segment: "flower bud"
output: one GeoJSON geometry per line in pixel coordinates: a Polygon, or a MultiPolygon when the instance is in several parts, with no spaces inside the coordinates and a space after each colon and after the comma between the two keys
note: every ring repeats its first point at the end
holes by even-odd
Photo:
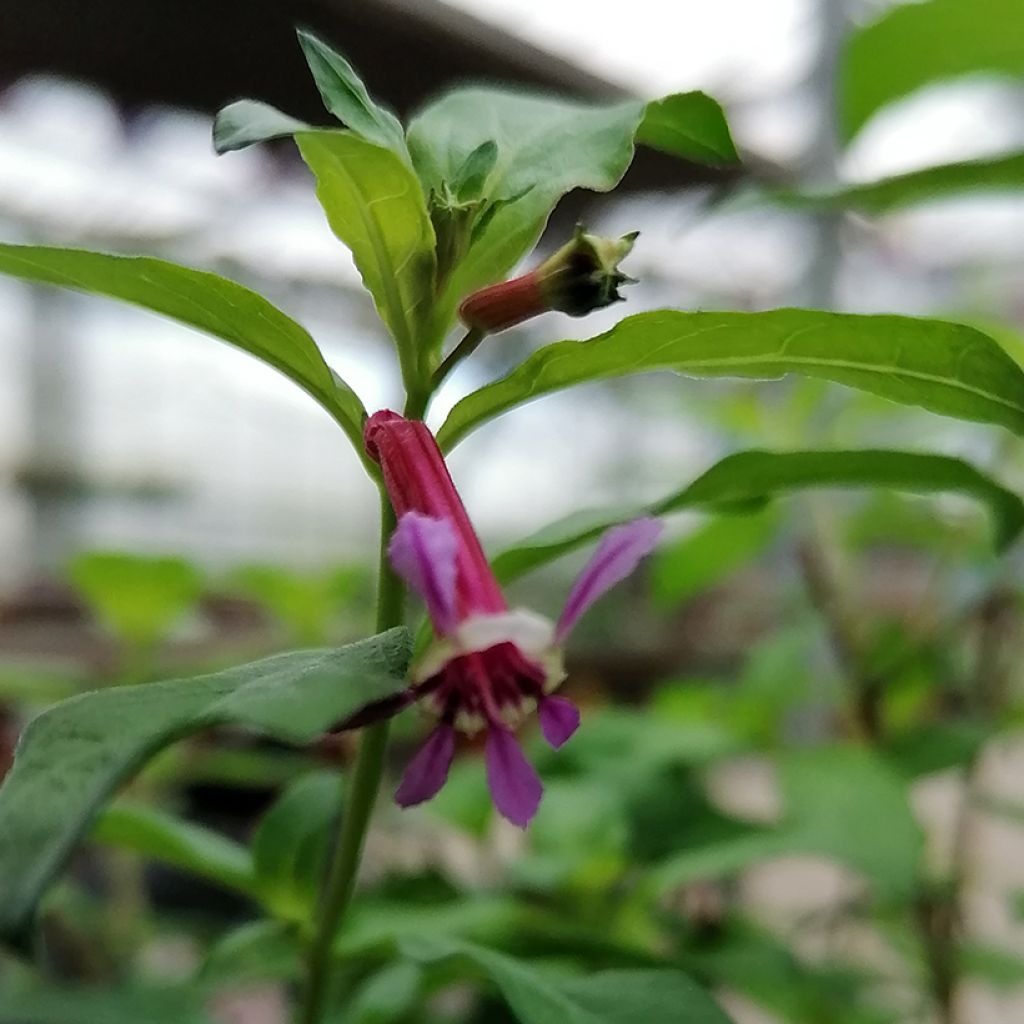
{"type": "Polygon", "coordinates": [[[572,239],[536,268],[519,277],[480,289],[466,298],[459,307],[460,318],[466,326],[487,333],[495,333],[548,311],[557,310],[578,318],[623,299],[618,289],[621,284],[636,282],[618,269],[620,262],[631,250],[639,232],[632,232],[616,240],[589,234],[579,225],[572,239]]]}

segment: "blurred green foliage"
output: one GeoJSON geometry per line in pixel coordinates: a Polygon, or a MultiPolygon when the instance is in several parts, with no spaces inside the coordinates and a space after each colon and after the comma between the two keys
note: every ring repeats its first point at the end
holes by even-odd
{"type": "Polygon", "coordinates": [[[203,581],[197,568],[183,559],[174,557],[151,557],[115,552],[89,552],[76,557],[68,568],[69,580],[95,611],[105,626],[127,645],[145,650],[166,637],[171,629],[189,612],[194,610],[202,593],[203,581]]]}

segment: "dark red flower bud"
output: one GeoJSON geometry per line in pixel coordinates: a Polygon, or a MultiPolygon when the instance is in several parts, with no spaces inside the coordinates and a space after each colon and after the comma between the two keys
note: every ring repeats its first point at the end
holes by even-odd
{"type": "Polygon", "coordinates": [[[623,299],[618,289],[621,284],[636,282],[618,269],[619,263],[631,250],[639,232],[632,232],[616,240],[589,234],[580,226],[571,240],[536,268],[522,276],[479,289],[464,300],[459,309],[460,318],[466,326],[487,333],[495,333],[545,312],[555,310],[579,317],[623,299]]]}

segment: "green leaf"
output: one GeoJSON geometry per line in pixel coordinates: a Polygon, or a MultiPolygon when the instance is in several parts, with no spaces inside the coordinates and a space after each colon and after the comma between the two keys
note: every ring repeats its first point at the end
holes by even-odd
{"type": "MultiPolygon", "coordinates": [[[[842,451],[780,452],[749,451],[731,455],[707,471],[687,489],[687,504],[738,504],[762,501],[770,497],[808,488],[883,488],[920,494],[951,492],[971,497],[986,505],[992,516],[997,547],[1004,548],[1016,538],[1024,526],[1024,504],[1019,497],[960,459],[948,456],[880,449],[842,451]]],[[[682,507],[673,495],[672,508],[682,507]]]]}
{"type": "Polygon", "coordinates": [[[478,840],[483,841],[493,818],[493,804],[484,773],[480,771],[480,765],[468,759],[460,759],[452,764],[446,783],[438,794],[425,806],[429,812],[478,840]]]}
{"type": "Polygon", "coordinates": [[[604,192],[614,187],[630,164],[635,140],[682,158],[698,158],[710,153],[716,162],[733,162],[737,157],[722,110],[714,100],[699,92],[672,95],[650,103],[632,100],[602,106],[495,88],[469,87],[456,89],[430,104],[411,121],[408,130],[409,148],[426,190],[439,191],[457,181],[470,156],[487,143],[495,145],[498,158],[485,196],[490,199],[511,198],[537,190],[546,193],[551,203],[574,187],[604,192]]]}
{"type": "Polygon", "coordinates": [[[477,199],[483,194],[487,180],[494,169],[498,156],[498,149],[494,140],[487,140],[479,145],[465,160],[459,169],[452,183],[452,191],[457,200],[470,201],[477,199]]]}
{"type": "Polygon", "coordinates": [[[423,981],[423,971],[418,965],[408,962],[399,962],[387,966],[374,974],[361,985],[347,1009],[344,1020],[353,1024],[394,1024],[399,1021],[406,1021],[419,1002],[423,981]]]}
{"type": "Polygon", "coordinates": [[[787,835],[770,829],[713,842],[687,849],[664,860],[648,877],[645,883],[653,893],[667,892],[696,882],[735,874],[761,862],[793,852],[787,835]]]}
{"type": "Polygon", "coordinates": [[[786,807],[784,828],[792,849],[822,853],[863,872],[881,895],[907,897],[916,887],[923,846],[922,834],[909,805],[907,784],[877,755],[855,746],[831,746],[789,753],[780,760],[780,780],[786,807]]]}
{"type": "Polygon", "coordinates": [[[315,763],[315,753],[261,746],[240,747],[213,745],[197,747],[193,745],[186,749],[170,748],[147,766],[147,780],[156,786],[215,786],[241,790],[255,790],[264,791],[284,785],[298,774],[313,767],[315,763]]]}
{"type": "Polygon", "coordinates": [[[672,94],[660,100],[649,102],[636,135],[637,142],[655,149],[684,158],[708,164],[727,164],[737,162],[739,158],[726,120],[718,103],[701,91],[672,94]]]}
{"type": "Polygon", "coordinates": [[[906,1024],[905,1015],[897,1015],[872,1006],[872,996],[885,983],[876,971],[856,967],[837,959],[828,950],[819,950],[810,963],[799,960],[786,941],[745,921],[733,919],[718,941],[703,944],[702,948],[689,953],[686,960],[727,990],[744,995],[770,1014],[769,1019],[792,1024],[822,1024],[825,1020],[839,1024],[906,1024]]]}
{"type": "Polygon", "coordinates": [[[916,725],[889,739],[884,748],[887,761],[911,781],[921,776],[966,766],[974,759],[990,737],[993,730],[977,722],[966,721],[930,722],[916,725]]]}
{"type": "Polygon", "coordinates": [[[309,774],[293,783],[264,815],[253,837],[252,849],[258,895],[270,911],[278,918],[303,923],[308,920],[317,895],[332,825],[337,817],[341,787],[341,777],[335,772],[324,770],[309,774]]]}
{"type": "Polygon", "coordinates": [[[251,145],[278,138],[286,137],[311,128],[308,124],[292,117],[263,102],[243,98],[226,106],[216,113],[213,125],[213,143],[215,151],[219,154],[243,149],[251,145]]]}
{"type": "Polygon", "coordinates": [[[5,992],[0,1010],[0,1024],[140,1024],[212,1024],[213,1019],[204,1011],[199,993],[183,989],[116,989],[106,990],[90,988],[11,993],[5,992]]]}
{"type": "Polygon", "coordinates": [[[579,872],[593,859],[620,863],[627,843],[627,822],[620,795],[602,779],[584,777],[564,779],[555,778],[545,782],[544,799],[538,816],[531,824],[531,850],[545,856],[555,856],[572,871],[579,872]]]}
{"type": "Polygon", "coordinates": [[[442,941],[452,938],[501,944],[520,931],[528,915],[522,903],[511,897],[467,894],[458,900],[420,904],[406,900],[366,899],[354,902],[346,918],[345,926],[336,937],[332,947],[333,955],[343,960],[372,955],[382,955],[387,959],[393,959],[397,945],[416,941],[442,941]]]}
{"type": "Polygon", "coordinates": [[[917,884],[923,841],[908,802],[907,784],[879,758],[867,750],[838,745],[816,749],[789,752],[779,759],[779,773],[785,808],[782,822],[775,828],[688,850],[661,863],[651,874],[647,883],[654,894],[699,880],[734,873],[766,859],[783,855],[815,853],[828,856],[861,872],[872,884],[879,895],[887,898],[908,896],[917,884]]]}
{"type": "Polygon", "coordinates": [[[92,831],[93,841],[131,850],[147,857],[218,882],[229,888],[248,894],[253,892],[254,878],[252,859],[244,847],[220,834],[198,825],[181,820],[159,810],[139,804],[119,802],[105,808],[100,814],[92,831]]]}
{"type": "Polygon", "coordinates": [[[435,238],[420,185],[413,173],[393,152],[345,131],[303,132],[295,135],[301,154],[317,179],[317,194],[334,234],[352,250],[355,263],[398,347],[403,366],[414,367],[422,322],[429,310],[433,285],[435,238]]]}
{"type": "Polygon", "coordinates": [[[648,104],[636,100],[598,106],[490,88],[459,88],[429,105],[409,123],[408,146],[426,192],[442,195],[462,179],[471,156],[489,143],[496,147],[497,158],[480,198],[495,205],[473,238],[466,256],[445,282],[436,305],[429,336],[430,345],[440,345],[451,324],[459,301],[475,289],[502,279],[535,244],[556,202],[575,187],[604,193],[614,188],[632,161],[635,139],[683,158],[705,159],[713,155],[715,163],[736,158],[723,113],[714,101],[700,93],[681,94],[648,104]]]}
{"type": "Polygon", "coordinates": [[[316,399],[347,433],[358,452],[362,452],[361,427],[366,410],[347,384],[330,370],[308,332],[258,294],[220,276],[147,257],[116,256],[81,250],[0,244],[0,271],[21,278],[115,298],[138,305],[225,340],[274,367],[316,399]]]}
{"type": "Polygon", "coordinates": [[[872,182],[848,186],[829,193],[801,197],[801,201],[815,205],[853,208],[868,214],[882,214],[908,206],[976,191],[1019,192],[1024,188],[1024,151],[1001,156],[934,166],[872,182]]]}
{"type": "MultiPolygon", "coordinates": [[[[729,455],[683,489],[649,505],[577,513],[547,527],[492,559],[493,567],[500,580],[507,582],[596,538],[609,527],[645,515],[661,516],[692,508],[724,508],[754,505],[789,492],[814,487],[872,487],[928,494],[948,491],[967,495],[984,503],[992,514],[997,545],[1004,549],[1018,536],[1024,524],[1024,505],[1020,498],[963,461],[952,457],[917,453],[870,449],[855,451],[772,452],[753,450],[729,455]]],[[[747,520],[752,535],[746,539],[753,546],[758,535],[756,520],[747,520]]],[[[735,532],[744,533],[743,520],[735,520],[735,532]]],[[[666,596],[678,594],[663,580],[666,596]]],[[[689,577],[676,590],[685,593],[689,577]]],[[[739,538],[726,536],[724,542],[737,543],[739,538]]],[[[701,569],[697,568],[693,579],[699,581],[701,569]]]]}
{"type": "Polygon", "coordinates": [[[682,972],[675,970],[619,970],[598,972],[583,978],[562,979],[550,976],[528,964],[492,950],[466,943],[442,940],[405,943],[407,953],[415,958],[433,960],[459,957],[468,960],[490,977],[522,1024],[636,1024],[678,1024],[682,1019],[688,1024],[730,1024],[730,1019],[704,991],[682,972]]]}
{"type": "Polygon", "coordinates": [[[407,153],[403,129],[395,115],[378,104],[371,98],[363,82],[345,59],[310,32],[300,29],[297,33],[305,58],[327,109],[347,127],[367,141],[391,150],[405,158],[407,153]]]}
{"type": "Polygon", "coordinates": [[[214,986],[247,984],[256,981],[290,980],[301,977],[303,970],[302,947],[295,925],[273,920],[262,919],[245,923],[221,936],[210,950],[201,968],[199,980],[214,986]]]}
{"type": "Polygon", "coordinates": [[[739,750],[735,736],[718,721],[691,720],[685,717],[656,716],[620,708],[605,708],[587,718],[587,728],[581,731],[571,748],[558,753],[563,765],[578,764],[581,774],[601,777],[607,786],[640,788],[645,779],[671,765],[703,766],[739,750]]]}
{"type": "Polygon", "coordinates": [[[646,867],[667,857],[694,848],[705,848],[761,831],[724,814],[711,804],[706,794],[701,774],[685,764],[667,766],[636,780],[628,789],[626,794],[629,834],[629,852],[634,865],[646,867]]]}
{"type": "Polygon", "coordinates": [[[455,406],[438,435],[443,448],[449,449],[477,426],[518,405],[575,384],[656,370],[668,370],[695,377],[752,377],[776,380],[791,372],[856,387],[885,398],[968,420],[1000,424],[1024,435],[1024,371],[987,335],[959,324],[889,315],[868,316],[795,309],[783,309],[759,313],[656,311],[629,316],[608,331],[588,341],[563,341],[541,348],[508,375],[467,396],[455,406]]]}
{"type": "Polygon", "coordinates": [[[651,567],[652,595],[662,608],[675,607],[721,581],[751,561],[770,544],[777,534],[779,518],[770,512],[755,515],[723,516],[715,519],[680,539],[659,549],[651,567]]]}
{"type": "Polygon", "coordinates": [[[535,190],[544,192],[551,204],[573,186],[605,191],[614,186],[632,159],[633,138],[645,109],[641,101],[628,101],[605,107],[494,88],[472,87],[456,89],[431,103],[409,122],[408,134],[409,149],[425,190],[439,192],[458,181],[469,158],[488,142],[496,147],[496,164],[485,197],[491,199],[509,198],[535,190]]]}
{"type": "Polygon", "coordinates": [[[991,73],[1014,76],[1024,75],[1024,9],[1018,0],[931,0],[892,7],[879,19],[849,36],[839,69],[840,127],[845,139],[851,139],[879,109],[939,80],[976,73],[991,73]]]}
{"type": "Polygon", "coordinates": [[[1024,984],[1024,958],[1008,950],[985,944],[975,942],[966,944],[959,949],[959,971],[968,976],[983,981],[998,990],[1006,991],[1018,988],[1024,984]]]}
{"type": "Polygon", "coordinates": [[[1024,366],[1024,334],[1021,333],[1020,329],[997,320],[987,319],[982,322],[977,322],[976,317],[962,321],[988,334],[996,340],[1001,346],[1019,365],[1024,366]]]}
{"type": "Polygon", "coordinates": [[[34,719],[23,732],[13,765],[0,790],[0,936],[23,937],[39,897],[112,793],[158,750],[185,735],[216,724],[229,723],[259,729],[280,740],[298,744],[309,742],[324,730],[346,720],[368,704],[401,692],[411,647],[407,630],[397,629],[346,647],[290,652],[206,676],[111,689],[84,694],[57,705],[34,719]]]}
{"type": "Polygon", "coordinates": [[[238,568],[228,576],[226,583],[233,591],[247,596],[265,606],[284,625],[300,645],[323,643],[330,630],[331,621],[362,582],[357,571],[347,570],[311,573],[298,573],[278,566],[265,564],[248,564],[238,568]]]}
{"type": "Polygon", "coordinates": [[[710,996],[680,970],[606,970],[584,978],[574,979],[561,985],[563,993],[600,1024],[633,1024],[640,1020],[654,1024],[671,1024],[683,1018],[689,1024],[730,1024],[731,1020],[710,996]]]}
{"type": "Polygon", "coordinates": [[[196,605],[202,593],[202,580],[196,568],[183,559],[171,557],[150,557],[111,552],[86,552],[74,558],[68,571],[70,581],[118,638],[132,644],[147,645],[164,638],[171,627],[196,605]]]}
{"type": "Polygon", "coordinates": [[[879,492],[848,514],[840,525],[841,542],[853,552],[862,553],[878,546],[897,546],[938,554],[945,551],[947,558],[954,548],[964,557],[976,557],[984,548],[977,523],[957,518],[939,518],[934,515],[935,509],[927,504],[890,492],[879,492]]]}

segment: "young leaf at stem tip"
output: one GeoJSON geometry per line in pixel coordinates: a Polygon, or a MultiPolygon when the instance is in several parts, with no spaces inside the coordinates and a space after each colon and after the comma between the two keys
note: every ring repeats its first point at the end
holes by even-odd
{"type": "Polygon", "coordinates": [[[261,142],[290,136],[299,131],[311,129],[311,125],[290,116],[263,102],[249,99],[241,99],[225,106],[215,114],[212,133],[214,150],[219,154],[240,150],[261,142]]]}
{"type": "Polygon", "coordinates": [[[439,276],[439,291],[426,340],[432,350],[442,344],[460,301],[476,289],[503,279],[538,240],[552,208],[564,194],[578,187],[600,192],[612,190],[629,166],[636,141],[681,158],[726,164],[737,159],[726,120],[718,103],[701,93],[678,94],[651,103],[629,100],[602,106],[507,90],[475,87],[457,89],[429,104],[410,122],[407,135],[411,158],[427,194],[442,199],[464,175],[464,170],[489,142],[496,147],[497,158],[476,201],[482,203],[467,246],[459,250],[459,260],[440,263],[445,272],[439,276]]]}
{"type": "Polygon", "coordinates": [[[396,116],[371,98],[366,87],[347,60],[307,29],[298,29],[297,36],[307,63],[326,107],[343,124],[366,140],[390,149],[408,162],[408,155],[403,128],[396,116]]]}
{"type": "Polygon", "coordinates": [[[304,160],[317,179],[317,197],[336,236],[349,247],[360,274],[396,344],[407,387],[416,383],[418,343],[429,308],[435,271],[435,237],[419,182],[409,167],[391,151],[347,131],[313,131],[296,134],[296,141],[304,160]]]}

